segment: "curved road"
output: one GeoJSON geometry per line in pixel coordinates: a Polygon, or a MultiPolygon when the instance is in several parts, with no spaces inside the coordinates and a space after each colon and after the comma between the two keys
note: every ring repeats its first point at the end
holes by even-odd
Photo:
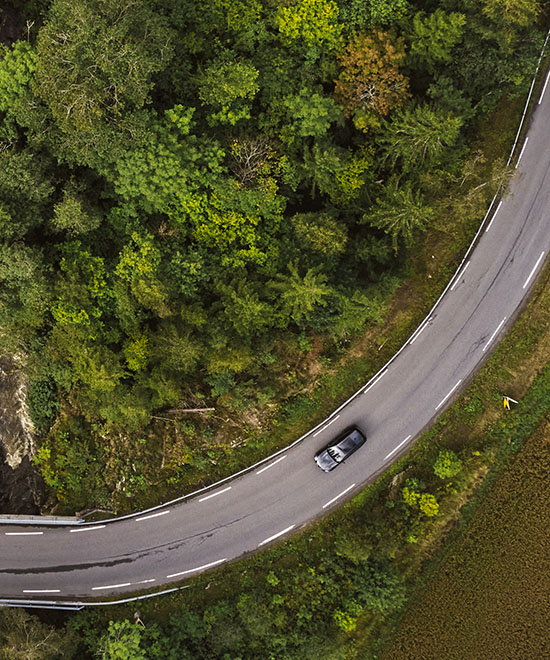
{"type": "Polygon", "coordinates": [[[415,438],[452,400],[495,346],[531,289],[550,249],[550,151],[549,144],[550,90],[535,107],[527,140],[519,143],[517,173],[508,191],[482,230],[476,247],[427,322],[423,323],[402,351],[368,387],[302,441],[244,475],[207,490],[191,499],[114,522],[59,527],[8,525],[0,527],[0,598],[41,600],[99,599],[174,583],[274,542],[338,506],[406,451],[415,438]],[[344,428],[355,423],[368,434],[368,442],[350,460],[329,474],[321,472],[312,459],[316,451],[344,428]]]}

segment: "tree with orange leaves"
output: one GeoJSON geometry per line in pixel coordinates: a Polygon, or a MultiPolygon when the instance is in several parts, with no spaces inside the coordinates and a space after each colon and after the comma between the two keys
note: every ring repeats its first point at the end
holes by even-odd
{"type": "Polygon", "coordinates": [[[354,36],[348,44],[344,53],[338,58],[342,69],[335,86],[336,99],[348,116],[352,116],[356,127],[365,131],[380,124],[380,117],[387,115],[390,109],[401,106],[409,95],[407,78],[399,72],[399,66],[405,58],[404,40],[400,38],[393,38],[386,32],[376,31],[369,35],[362,34],[354,36]]]}

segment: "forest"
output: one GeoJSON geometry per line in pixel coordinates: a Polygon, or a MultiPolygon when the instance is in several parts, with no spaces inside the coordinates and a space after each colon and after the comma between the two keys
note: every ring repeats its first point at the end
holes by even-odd
{"type": "MultiPolygon", "coordinates": [[[[84,507],[94,488],[64,474],[64,466],[78,461],[77,474],[110,468],[118,437],[128,437],[129,452],[137,452],[154,428],[165,439],[169,432],[158,420],[166,410],[207,407],[259,416],[287,396],[292,375],[280,367],[288,354],[308,353],[319,336],[327,349],[344,349],[351,337],[382,317],[385,302],[403,277],[417,240],[430,226],[449,185],[460,181],[479,119],[504,96],[526,92],[543,38],[536,25],[541,10],[537,0],[304,0],[300,1],[210,0],[201,3],[170,0],[28,0],[3,10],[18,24],[18,38],[5,39],[0,52],[0,335],[2,353],[16,357],[29,377],[28,405],[42,444],[35,460],[53,492],[72,507],[84,507]]],[[[213,420],[181,422],[182,442],[171,463],[200,462],[209,446],[223,442],[213,420]]],[[[136,474],[137,488],[146,477],[136,474]]]]}

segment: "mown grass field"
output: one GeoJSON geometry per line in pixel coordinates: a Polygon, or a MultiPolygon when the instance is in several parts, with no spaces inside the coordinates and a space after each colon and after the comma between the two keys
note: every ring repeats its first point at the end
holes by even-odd
{"type": "Polygon", "coordinates": [[[550,421],[546,420],[526,443],[487,495],[464,533],[418,598],[411,605],[393,640],[380,657],[384,660],[540,660],[550,657],[550,630],[548,624],[550,585],[550,482],[550,421]]]}

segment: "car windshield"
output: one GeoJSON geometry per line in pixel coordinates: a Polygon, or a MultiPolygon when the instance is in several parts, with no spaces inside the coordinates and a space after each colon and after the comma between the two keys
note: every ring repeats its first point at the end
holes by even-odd
{"type": "Polygon", "coordinates": [[[327,447],[327,452],[331,458],[337,462],[340,462],[342,459],[342,453],[335,447],[329,447],[328,449],[327,447]]]}

